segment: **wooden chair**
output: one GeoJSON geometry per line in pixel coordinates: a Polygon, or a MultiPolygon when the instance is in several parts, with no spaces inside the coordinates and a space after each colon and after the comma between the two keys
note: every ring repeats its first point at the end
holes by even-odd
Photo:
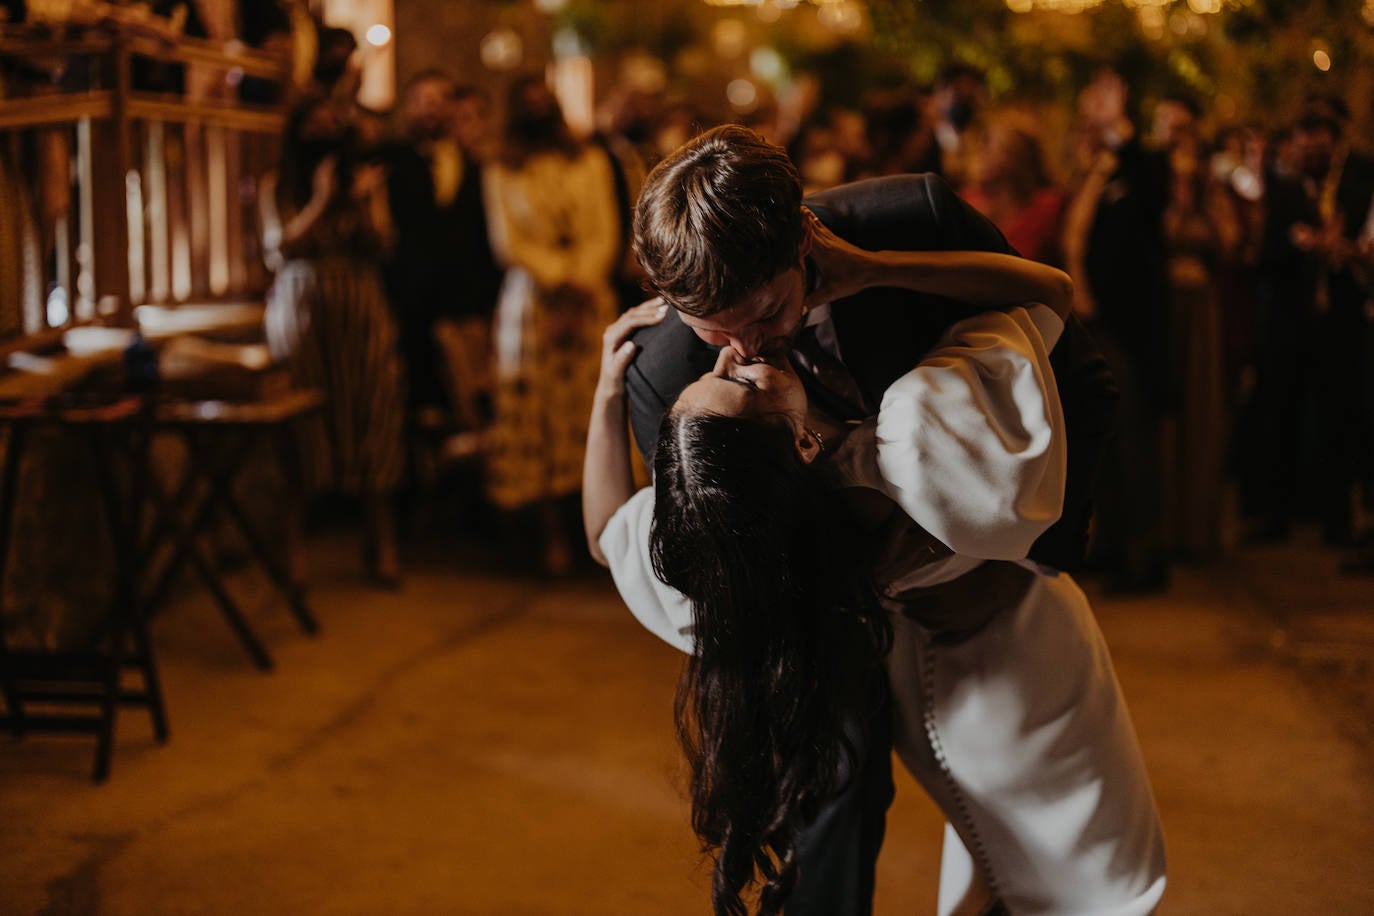
{"type": "Polygon", "coordinates": [[[139,593],[141,566],[137,546],[147,482],[151,419],[147,401],[133,396],[94,405],[66,399],[0,405],[0,425],[8,429],[9,437],[0,476],[0,596],[4,593],[21,466],[28,434],[35,425],[50,424],[76,433],[88,448],[115,554],[113,597],[104,614],[103,636],[91,650],[82,652],[11,649],[0,628],[0,680],[7,710],[0,723],[18,737],[31,733],[94,733],[97,738],[92,776],[97,783],[108,778],[117,713],[122,706],[135,705],[148,708],[156,741],[164,742],[168,735],[167,719],[154,654],[139,593]],[[125,689],[122,676],[130,668],[141,677],[142,687],[125,689]]]}

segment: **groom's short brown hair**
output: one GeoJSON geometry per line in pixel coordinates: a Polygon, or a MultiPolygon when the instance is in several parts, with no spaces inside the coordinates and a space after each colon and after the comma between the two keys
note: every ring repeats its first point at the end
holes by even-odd
{"type": "Polygon", "coordinates": [[[797,266],[802,230],[800,175],[784,150],[746,128],[728,124],[703,133],[674,152],[650,173],[637,203],[634,218],[634,248],[647,277],[647,286],[681,312],[698,317],[721,311],[786,270],[797,266]]]}

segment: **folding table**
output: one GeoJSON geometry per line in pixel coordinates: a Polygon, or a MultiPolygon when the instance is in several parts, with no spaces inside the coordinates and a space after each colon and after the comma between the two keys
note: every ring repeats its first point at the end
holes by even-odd
{"type": "Polygon", "coordinates": [[[188,559],[254,664],[262,670],[272,670],[273,661],[224,582],[218,565],[200,540],[223,517],[232,522],[303,631],[314,635],[319,627],[308,606],[300,569],[299,534],[303,487],[294,423],[321,408],[324,396],[314,391],[290,391],[252,401],[174,401],[157,404],[154,415],[155,430],[176,434],[186,445],[187,470],[175,492],[167,492],[155,477],[150,477],[150,495],[154,510],[154,523],[140,550],[149,572],[146,606],[154,610],[164,602],[178,571],[188,559]],[[270,439],[286,485],[284,557],[277,555],[240,502],[233,485],[259,442],[270,439]],[[169,545],[168,556],[153,575],[156,556],[164,545],[169,545]]]}

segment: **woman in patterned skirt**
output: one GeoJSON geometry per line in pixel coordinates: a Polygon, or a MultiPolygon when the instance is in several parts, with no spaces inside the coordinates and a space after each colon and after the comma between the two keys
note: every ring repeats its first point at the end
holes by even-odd
{"type": "Polygon", "coordinates": [[[324,391],[328,401],[323,417],[309,425],[304,451],[306,477],[315,490],[336,490],[361,496],[366,517],[366,559],[369,574],[384,587],[395,587],[400,580],[392,497],[403,475],[403,376],[397,346],[397,330],[381,284],[379,265],[386,225],[380,166],[353,164],[354,141],[335,103],[323,97],[309,97],[298,103],[287,119],[280,168],[264,182],[261,195],[264,247],[276,275],[267,298],[266,325],[268,342],[275,358],[288,364],[295,387],[324,391]]]}
{"type": "Polygon", "coordinates": [[[598,375],[600,333],[617,312],[612,280],[619,239],[613,179],[605,152],[572,139],[556,99],[539,76],[516,80],[509,97],[505,146],[502,156],[484,175],[492,247],[506,269],[494,319],[496,380],[494,433],[488,465],[489,498],[503,510],[537,505],[542,526],[544,567],[552,574],[567,573],[572,561],[569,533],[561,512],[561,501],[579,491],[588,418],[598,375]]]}

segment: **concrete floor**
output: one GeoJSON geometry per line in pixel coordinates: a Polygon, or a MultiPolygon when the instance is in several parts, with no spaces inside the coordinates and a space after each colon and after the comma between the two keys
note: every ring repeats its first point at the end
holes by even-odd
{"type": "MultiPolygon", "coordinates": [[[[91,743],[82,739],[0,737],[0,914],[482,914],[699,914],[706,912],[704,875],[687,822],[669,717],[679,657],[637,626],[601,574],[556,587],[503,573],[481,548],[456,544],[413,559],[403,592],[369,591],[352,570],[357,548],[337,535],[313,540],[313,601],[325,629],[317,640],[300,635],[252,574],[234,581],[279,663],[274,675],[253,671],[204,597],[191,593],[154,624],[174,737],[165,747],[153,744],[146,718],[134,711],[122,716],[112,778],[100,787],[87,781],[91,743]]],[[[1165,914],[1374,914],[1374,743],[1368,699],[1374,640],[1374,580],[1336,579],[1334,558],[1312,547],[1291,547],[1233,557],[1217,570],[1179,572],[1168,596],[1096,601],[1152,772],[1170,846],[1171,876],[1165,914]]],[[[941,820],[913,783],[901,778],[880,868],[878,914],[932,913],[941,820]]]]}

